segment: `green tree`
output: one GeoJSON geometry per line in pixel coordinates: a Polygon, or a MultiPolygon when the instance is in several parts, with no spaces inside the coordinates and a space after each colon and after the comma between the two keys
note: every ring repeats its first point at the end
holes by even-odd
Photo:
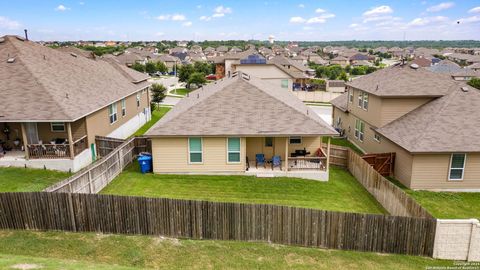
{"type": "Polygon", "coordinates": [[[345,72],[350,73],[351,69],[351,66],[349,65],[348,64],[345,68],[345,72]]]}
{"type": "Polygon", "coordinates": [[[145,71],[150,74],[155,73],[156,71],[156,66],[152,61],[151,63],[150,61],[146,63],[145,67],[145,71]]]}
{"type": "Polygon", "coordinates": [[[204,62],[195,62],[194,64],[194,68],[195,72],[199,72],[209,75],[207,74],[211,74],[215,73],[214,70],[214,66],[215,65],[204,62]]]}
{"type": "Polygon", "coordinates": [[[166,65],[162,62],[158,61],[155,66],[157,71],[164,73],[169,71],[168,70],[168,69],[166,65]]]}
{"type": "Polygon", "coordinates": [[[342,71],[339,76],[338,79],[345,81],[348,81],[348,77],[345,71],[342,71]]]}
{"type": "Polygon", "coordinates": [[[468,86],[469,85],[480,90],[480,78],[473,78],[468,82],[468,86]]]}
{"type": "Polygon", "coordinates": [[[139,63],[138,64],[137,62],[133,64],[132,68],[137,71],[141,72],[145,72],[145,66],[143,64],[139,63]]]}
{"type": "Polygon", "coordinates": [[[164,86],[160,84],[153,84],[151,87],[152,103],[156,104],[162,102],[165,97],[165,93],[166,89],[165,86],[164,86]]]}
{"type": "Polygon", "coordinates": [[[325,75],[326,71],[326,67],[324,66],[317,66],[315,70],[315,77],[319,78],[323,78],[325,75]]]}
{"type": "Polygon", "coordinates": [[[198,86],[202,85],[206,83],[205,74],[201,72],[195,72],[191,74],[188,80],[188,82],[189,88],[191,84],[194,84],[198,86]]]}
{"type": "Polygon", "coordinates": [[[369,74],[374,72],[378,69],[375,67],[370,67],[370,66],[366,68],[366,74],[369,74]]]}
{"type": "Polygon", "coordinates": [[[194,67],[190,64],[186,65],[182,65],[179,69],[178,67],[178,73],[179,81],[186,82],[189,80],[191,74],[195,72],[194,67]]]}

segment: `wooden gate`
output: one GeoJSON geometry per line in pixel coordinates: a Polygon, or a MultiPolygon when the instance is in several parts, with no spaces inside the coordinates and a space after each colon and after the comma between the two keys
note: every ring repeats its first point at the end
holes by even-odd
{"type": "Polygon", "coordinates": [[[379,153],[377,154],[371,154],[363,155],[362,158],[368,163],[378,172],[383,176],[393,176],[394,170],[395,157],[395,153],[379,153]]]}

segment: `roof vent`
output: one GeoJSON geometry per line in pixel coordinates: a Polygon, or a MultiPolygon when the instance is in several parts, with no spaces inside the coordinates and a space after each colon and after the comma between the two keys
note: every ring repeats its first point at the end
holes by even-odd
{"type": "Polygon", "coordinates": [[[7,61],[7,63],[14,63],[15,61],[15,57],[11,57],[13,58],[8,58],[7,61]]]}
{"type": "Polygon", "coordinates": [[[419,65],[414,63],[410,65],[411,68],[416,70],[417,69],[419,68],[419,65]]]}
{"type": "Polygon", "coordinates": [[[0,37],[0,43],[3,43],[5,40],[3,37],[0,37]]]}
{"type": "Polygon", "coordinates": [[[468,92],[469,90],[469,88],[465,86],[461,87],[461,90],[464,92],[468,92]]]}
{"type": "Polygon", "coordinates": [[[77,54],[76,54],[72,52],[72,53],[69,54],[72,55],[70,56],[77,57],[77,54]]]}

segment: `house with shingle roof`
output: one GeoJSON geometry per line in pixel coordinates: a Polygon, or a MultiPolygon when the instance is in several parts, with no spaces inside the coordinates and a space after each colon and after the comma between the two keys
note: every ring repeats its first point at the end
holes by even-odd
{"type": "Polygon", "coordinates": [[[280,86],[269,83],[240,72],[236,72],[229,78],[223,79],[192,92],[182,100],[145,134],[152,139],[153,173],[244,174],[299,177],[318,180],[328,180],[328,146],[322,144],[322,138],[339,134],[316,114],[288,91],[283,90],[280,86]],[[327,148],[324,152],[323,147],[327,148]]]}
{"type": "Polygon", "coordinates": [[[403,184],[412,189],[439,190],[480,190],[480,140],[480,129],[478,123],[480,123],[480,91],[462,82],[456,81],[448,74],[435,73],[423,68],[413,68],[407,65],[383,69],[346,83],[348,92],[332,101],[333,108],[334,127],[366,153],[383,153],[392,152],[396,153],[393,176],[403,184]]]}
{"type": "Polygon", "coordinates": [[[22,166],[70,171],[76,171],[92,162],[95,158],[95,135],[119,138],[125,138],[129,136],[150,119],[150,106],[148,90],[150,85],[147,81],[148,77],[131,69],[111,58],[101,59],[93,59],[72,53],[49,48],[16,36],[0,36],[0,57],[5,60],[0,61],[0,91],[2,95],[2,105],[0,109],[0,149],[0,166],[22,166]]]}

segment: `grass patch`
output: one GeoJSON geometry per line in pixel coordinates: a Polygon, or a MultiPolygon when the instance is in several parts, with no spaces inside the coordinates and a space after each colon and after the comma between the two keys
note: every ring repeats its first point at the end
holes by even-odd
{"type": "Polygon", "coordinates": [[[185,88],[180,88],[176,89],[170,92],[173,94],[185,96],[192,91],[192,90],[185,88]]]}
{"type": "Polygon", "coordinates": [[[82,264],[88,268],[94,264],[98,265],[100,269],[141,269],[145,268],[156,269],[360,269],[364,270],[373,269],[424,269],[428,266],[453,266],[453,262],[422,257],[320,249],[278,245],[274,244],[233,241],[189,240],[166,239],[157,237],[137,236],[108,235],[89,233],[40,232],[23,231],[0,231],[0,266],[11,266],[11,263],[35,263],[50,266],[41,269],[82,269],[76,265],[82,264]],[[110,268],[100,268],[104,265],[111,265],[110,268]],[[119,268],[122,266],[136,268],[119,268]]]}
{"type": "MultiPolygon", "coordinates": [[[[340,146],[347,147],[353,150],[359,154],[362,155],[364,154],[363,151],[356,146],[355,145],[345,138],[333,138],[332,136],[331,140],[331,144],[340,146]]],[[[324,143],[328,143],[328,137],[322,137],[323,144],[324,143]]]]}
{"type": "Polygon", "coordinates": [[[128,195],[152,197],[158,197],[227,202],[256,203],[281,205],[349,212],[376,213],[387,213],[376,201],[354,178],[349,172],[341,168],[331,167],[330,172],[330,181],[322,182],[293,178],[278,177],[274,178],[257,178],[253,176],[195,175],[143,174],[139,173],[138,163],[134,162],[100,193],[107,194],[128,195]]]}
{"type": "Polygon", "coordinates": [[[152,112],[152,116],[150,121],[145,124],[135,132],[133,136],[139,136],[143,135],[147,131],[167,113],[171,108],[169,107],[158,107],[157,109],[152,112]]]}
{"type": "Polygon", "coordinates": [[[5,168],[0,168],[0,192],[29,192],[40,191],[47,187],[68,177],[70,174],[66,172],[55,171],[51,170],[36,169],[12,167],[7,167],[5,168]]]}

